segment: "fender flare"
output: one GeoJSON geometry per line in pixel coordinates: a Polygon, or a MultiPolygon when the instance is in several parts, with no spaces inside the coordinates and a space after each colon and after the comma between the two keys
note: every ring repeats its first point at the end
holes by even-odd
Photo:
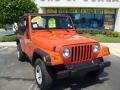
{"type": "Polygon", "coordinates": [[[45,64],[47,65],[51,65],[51,59],[49,54],[44,51],[40,49],[36,48],[37,49],[34,49],[32,60],[34,64],[36,58],[40,58],[41,58],[44,63],[45,61],[45,64]],[[45,59],[45,60],[44,62],[44,57],[45,59]],[[37,57],[36,56],[37,53],[37,57]]]}

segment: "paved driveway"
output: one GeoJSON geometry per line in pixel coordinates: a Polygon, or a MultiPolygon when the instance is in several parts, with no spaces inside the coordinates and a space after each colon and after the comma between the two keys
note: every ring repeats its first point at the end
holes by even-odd
{"type": "MultiPolygon", "coordinates": [[[[17,52],[16,48],[0,47],[0,90],[40,90],[37,87],[37,86],[34,79],[33,68],[29,63],[25,62],[22,63],[17,61],[17,52]]],[[[112,62],[112,66],[110,68],[106,68],[104,73],[100,76],[99,80],[92,80],[88,78],[87,79],[79,78],[79,79],[74,77],[74,78],[65,79],[61,80],[55,82],[53,90],[120,90],[120,46],[116,44],[112,45],[110,44],[107,45],[110,46],[111,51],[111,55],[107,57],[104,58],[104,59],[112,62]]]]}

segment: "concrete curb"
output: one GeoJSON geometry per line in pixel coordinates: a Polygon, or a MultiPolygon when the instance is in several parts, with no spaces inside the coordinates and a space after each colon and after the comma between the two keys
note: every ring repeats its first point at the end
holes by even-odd
{"type": "Polygon", "coordinates": [[[16,47],[16,45],[17,47],[16,42],[0,42],[0,47],[16,47]]]}
{"type": "Polygon", "coordinates": [[[0,32],[1,32],[6,30],[4,28],[0,28],[0,32]]]}

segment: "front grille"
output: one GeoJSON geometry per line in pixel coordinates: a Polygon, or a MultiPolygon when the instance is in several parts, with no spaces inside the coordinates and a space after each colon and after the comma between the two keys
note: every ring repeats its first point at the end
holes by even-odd
{"type": "Polygon", "coordinates": [[[81,45],[77,46],[72,46],[71,50],[72,50],[71,60],[73,63],[76,62],[80,62],[84,61],[89,60],[92,58],[92,45],[81,45]]]}

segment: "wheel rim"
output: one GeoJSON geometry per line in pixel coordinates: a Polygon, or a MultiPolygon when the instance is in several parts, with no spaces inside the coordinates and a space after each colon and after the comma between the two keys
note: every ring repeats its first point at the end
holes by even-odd
{"type": "Polygon", "coordinates": [[[40,84],[41,86],[42,82],[42,74],[41,69],[39,65],[37,65],[35,69],[36,79],[39,85],[40,84]]]}

